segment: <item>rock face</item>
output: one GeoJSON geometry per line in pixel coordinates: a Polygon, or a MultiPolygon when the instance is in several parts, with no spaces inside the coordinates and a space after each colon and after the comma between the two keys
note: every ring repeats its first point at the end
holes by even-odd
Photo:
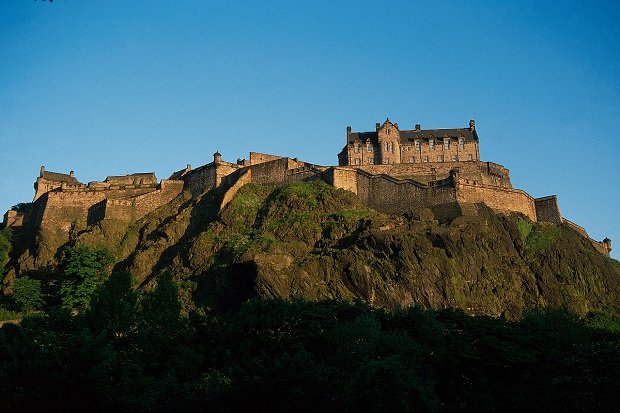
{"type": "MultiPolygon", "coordinates": [[[[248,184],[218,213],[223,194],[213,190],[196,199],[183,193],[172,202],[128,227],[111,223],[92,226],[75,237],[74,243],[112,248],[118,259],[117,268],[128,269],[144,285],[154,282],[161,271],[170,270],[183,285],[190,301],[212,308],[232,308],[250,296],[319,299],[363,300],[374,306],[390,308],[416,305],[428,308],[460,308],[469,313],[517,318],[528,308],[564,307],[579,314],[595,309],[610,308],[620,311],[620,263],[595,251],[590,242],[565,224],[531,223],[521,215],[497,215],[481,204],[472,204],[463,210],[464,215],[449,222],[438,222],[430,210],[398,216],[383,214],[362,205],[354,194],[317,181],[279,186],[248,184]]],[[[27,251],[20,258],[22,262],[36,262],[39,258],[27,251]]],[[[46,251],[40,239],[34,251],[46,251]]]]}

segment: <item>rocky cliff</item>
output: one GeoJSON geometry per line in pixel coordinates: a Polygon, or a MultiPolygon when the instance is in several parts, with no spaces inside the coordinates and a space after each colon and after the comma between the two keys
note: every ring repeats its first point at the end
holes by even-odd
{"type": "MultiPolygon", "coordinates": [[[[528,308],[564,307],[579,314],[595,309],[610,308],[620,311],[620,263],[595,251],[589,241],[567,226],[544,223],[535,224],[518,215],[497,215],[480,203],[464,207],[464,215],[449,222],[438,222],[429,209],[418,213],[395,216],[383,214],[363,206],[354,194],[317,181],[279,186],[248,184],[220,211],[224,189],[216,189],[196,198],[185,194],[128,227],[122,222],[108,220],[73,235],[71,243],[110,248],[117,258],[116,269],[128,269],[143,286],[153,283],[162,271],[171,271],[184,288],[186,304],[222,309],[232,308],[251,296],[315,299],[330,298],[365,301],[376,307],[419,306],[430,308],[460,308],[469,313],[517,318],[528,308]]],[[[12,262],[14,268],[5,279],[6,290],[15,275],[45,266],[53,268],[61,252],[52,235],[39,233],[34,241],[23,242],[12,262]]]]}

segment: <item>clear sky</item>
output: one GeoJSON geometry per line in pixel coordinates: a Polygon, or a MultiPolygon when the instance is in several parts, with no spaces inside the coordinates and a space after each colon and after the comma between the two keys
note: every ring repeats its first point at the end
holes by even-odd
{"type": "Polygon", "coordinates": [[[585,227],[594,239],[611,238],[616,248],[611,255],[620,258],[620,181],[617,170],[620,165],[620,3],[616,1],[358,1],[58,0],[0,0],[0,210],[5,211],[18,202],[31,202],[39,168],[66,173],[73,169],[79,181],[101,180],[110,175],[154,171],[161,180],[188,163],[195,167],[208,163],[217,149],[230,161],[247,157],[250,151],[281,154],[324,165],[335,165],[349,125],[356,131],[371,130],[388,117],[407,130],[419,122],[423,128],[467,127],[469,119],[476,119],[482,158],[510,168],[513,185],[537,197],[557,193],[563,216],[585,227]]]}

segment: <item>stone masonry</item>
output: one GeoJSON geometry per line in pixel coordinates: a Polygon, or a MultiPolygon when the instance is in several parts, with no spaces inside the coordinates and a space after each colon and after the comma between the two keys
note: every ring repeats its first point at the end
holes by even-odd
{"type": "Polygon", "coordinates": [[[339,165],[328,167],[311,164],[287,157],[251,152],[249,160],[239,160],[235,163],[223,161],[220,152],[214,153],[212,162],[194,169],[189,165],[158,183],[154,173],[139,173],[122,176],[110,176],[101,182],[79,183],[72,170],[69,174],[47,172],[43,166],[34,185],[35,193],[32,211],[25,215],[11,210],[4,215],[4,226],[31,225],[35,227],[65,233],[107,220],[113,220],[130,223],[167,204],[185,190],[194,198],[209,190],[221,187],[224,193],[220,208],[224,206],[245,183],[280,184],[302,180],[321,179],[335,187],[354,192],[365,205],[386,213],[400,213],[430,208],[437,219],[445,220],[476,211],[475,205],[484,204],[499,213],[521,213],[533,222],[544,221],[566,224],[591,241],[599,252],[610,255],[611,240],[597,241],[590,239],[585,229],[561,217],[556,195],[534,199],[524,191],[512,187],[508,169],[498,164],[480,161],[478,139],[474,120],[470,121],[468,128],[446,129],[423,129],[417,124],[413,130],[402,130],[388,119],[382,124],[376,124],[375,132],[353,132],[347,127],[347,143],[338,156],[339,165]]]}

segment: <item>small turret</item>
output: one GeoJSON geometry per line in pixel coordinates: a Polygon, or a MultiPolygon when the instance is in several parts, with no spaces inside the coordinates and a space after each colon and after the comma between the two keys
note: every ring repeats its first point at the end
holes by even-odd
{"type": "Polygon", "coordinates": [[[415,130],[417,131],[421,130],[421,126],[420,124],[416,124],[415,126],[415,130]]]}
{"type": "Polygon", "coordinates": [[[216,151],[213,155],[214,161],[214,163],[218,164],[222,162],[222,155],[218,152],[220,151],[216,151]]]}
{"type": "Polygon", "coordinates": [[[45,170],[45,166],[41,166],[40,171],[40,177],[43,178],[45,170]]]}
{"type": "Polygon", "coordinates": [[[611,241],[610,239],[606,237],[603,241],[603,243],[608,251],[608,253],[610,253],[612,249],[611,245],[611,241]]]}
{"type": "Polygon", "coordinates": [[[473,119],[472,118],[469,122],[469,127],[472,132],[475,131],[475,120],[473,119]]]}
{"type": "Polygon", "coordinates": [[[74,171],[72,169],[69,174],[70,177],[75,177],[74,171]]]}

